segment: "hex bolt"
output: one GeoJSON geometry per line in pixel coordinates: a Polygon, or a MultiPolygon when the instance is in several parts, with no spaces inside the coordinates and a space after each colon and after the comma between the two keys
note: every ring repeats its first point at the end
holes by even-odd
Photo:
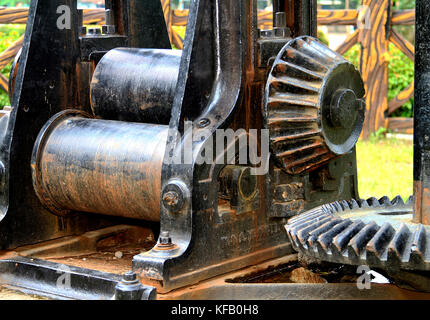
{"type": "Polygon", "coordinates": [[[105,11],[105,25],[102,26],[102,33],[105,34],[115,34],[116,32],[115,20],[114,15],[114,11],[110,9],[109,9],[105,11]]]}
{"type": "Polygon", "coordinates": [[[106,25],[115,25],[114,12],[113,10],[109,9],[108,8],[105,12],[105,19],[106,25]]]}
{"type": "Polygon", "coordinates": [[[131,271],[124,274],[121,281],[116,285],[114,299],[117,300],[132,300],[155,299],[156,295],[156,291],[155,288],[144,287],[139,281],[136,272],[131,271]]]}
{"type": "Polygon", "coordinates": [[[122,279],[124,283],[134,283],[138,282],[137,275],[135,272],[130,271],[128,272],[127,272],[123,275],[123,279],[122,279]]]}
{"type": "Polygon", "coordinates": [[[164,203],[169,206],[175,206],[177,205],[179,201],[179,197],[180,197],[178,193],[174,191],[169,191],[164,194],[163,199],[164,203]]]}
{"type": "Polygon", "coordinates": [[[165,246],[169,246],[172,245],[172,240],[168,231],[164,231],[160,233],[160,237],[159,241],[161,245],[165,246]]]}
{"type": "Polygon", "coordinates": [[[88,34],[93,35],[99,35],[101,34],[101,30],[98,28],[89,28],[88,30],[88,34]]]}
{"type": "Polygon", "coordinates": [[[168,210],[173,213],[179,212],[184,206],[187,201],[189,193],[187,186],[181,181],[172,181],[164,187],[162,194],[162,202],[164,206],[168,210]]]}
{"type": "Polygon", "coordinates": [[[286,19],[286,13],[284,12],[276,12],[275,17],[275,22],[274,27],[277,28],[285,28],[287,26],[286,19]]]}

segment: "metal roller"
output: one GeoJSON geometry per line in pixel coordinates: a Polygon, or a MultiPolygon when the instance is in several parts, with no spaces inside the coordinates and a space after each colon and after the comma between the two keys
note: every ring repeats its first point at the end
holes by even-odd
{"type": "Polygon", "coordinates": [[[39,134],[32,154],[32,171],[34,188],[40,200],[52,212],[58,215],[67,215],[70,211],[87,212],[154,221],[160,221],[161,169],[166,145],[168,126],[91,119],[80,111],[64,111],[51,118],[39,134]]]}
{"type": "Polygon", "coordinates": [[[123,48],[119,48],[110,51],[103,57],[96,67],[91,84],[91,101],[93,114],[104,119],[161,124],[169,124],[174,95],[178,78],[182,50],[166,50],[123,48]]]}

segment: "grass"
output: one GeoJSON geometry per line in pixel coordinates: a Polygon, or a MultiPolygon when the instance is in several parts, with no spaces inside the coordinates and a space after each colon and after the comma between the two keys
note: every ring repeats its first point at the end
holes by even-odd
{"type": "MultiPolygon", "coordinates": [[[[0,52],[2,52],[6,49],[15,41],[25,32],[25,25],[0,25],[0,52]]],[[[0,109],[2,109],[5,105],[9,105],[9,99],[8,95],[4,92],[0,90],[0,109]]],[[[5,67],[0,71],[6,78],[9,78],[10,69],[11,69],[12,62],[5,67]]]]}
{"type": "Polygon", "coordinates": [[[379,198],[385,195],[391,198],[400,195],[405,201],[413,192],[413,142],[393,139],[379,138],[380,139],[373,138],[367,141],[359,141],[357,145],[358,178],[359,182],[359,191],[360,197],[366,199],[370,197],[374,197],[379,198]]]}

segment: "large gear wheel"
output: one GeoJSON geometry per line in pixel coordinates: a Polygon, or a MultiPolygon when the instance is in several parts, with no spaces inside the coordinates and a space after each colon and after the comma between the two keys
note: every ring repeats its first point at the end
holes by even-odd
{"type": "Polygon", "coordinates": [[[270,133],[270,143],[273,158],[279,167],[284,169],[288,174],[299,174],[310,171],[328,162],[337,156],[350,152],[355,145],[360,135],[364,120],[365,104],[363,97],[365,93],[363,82],[357,69],[339,54],[331,50],[316,39],[308,36],[304,36],[289,41],[280,52],[274,62],[268,78],[265,95],[265,121],[270,133]]]}
{"type": "Polygon", "coordinates": [[[300,253],[329,262],[356,265],[366,265],[373,268],[378,268],[393,272],[400,270],[430,271],[430,252],[429,226],[412,222],[413,210],[413,200],[411,196],[405,204],[400,196],[390,201],[387,196],[380,199],[341,201],[321,206],[290,219],[285,227],[293,247],[300,253]]]}

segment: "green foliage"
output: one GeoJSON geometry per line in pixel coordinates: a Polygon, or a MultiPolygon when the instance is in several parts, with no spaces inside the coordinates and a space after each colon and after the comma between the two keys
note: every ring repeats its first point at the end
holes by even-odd
{"type": "Polygon", "coordinates": [[[375,143],[385,138],[388,132],[389,131],[385,128],[380,127],[376,132],[372,133],[369,139],[369,141],[375,143]]]}
{"type": "MultiPolygon", "coordinates": [[[[390,100],[394,98],[402,91],[408,87],[414,81],[414,63],[404,54],[392,44],[389,44],[389,51],[390,58],[389,63],[389,78],[388,99],[390,100]]],[[[410,101],[406,102],[402,107],[392,114],[392,117],[413,117],[413,99],[410,99],[410,101]]],[[[360,45],[356,44],[345,54],[345,58],[352,62],[357,68],[359,67],[360,55],[360,45]]]]}
{"type": "MultiPolygon", "coordinates": [[[[0,25],[0,40],[1,38],[0,47],[0,52],[3,52],[5,50],[25,32],[25,25],[0,25]]],[[[2,109],[5,105],[9,105],[9,100],[8,95],[4,92],[0,90],[0,108],[2,109]]],[[[0,71],[4,76],[8,78],[11,68],[12,63],[10,63],[0,71]]]]}
{"type": "Polygon", "coordinates": [[[19,6],[29,6],[31,0],[0,0],[0,6],[16,7],[19,6]]]}
{"type": "MultiPolygon", "coordinates": [[[[395,45],[390,44],[390,54],[389,77],[389,86],[388,99],[390,100],[397,96],[400,92],[406,88],[413,82],[414,78],[414,63],[410,59],[394,46],[395,45]]],[[[413,104],[415,100],[411,99],[406,103],[391,116],[395,117],[413,117],[413,104]]]]}
{"type": "Polygon", "coordinates": [[[353,63],[356,68],[359,69],[360,53],[360,46],[359,44],[355,44],[353,47],[344,54],[344,57],[352,63],[353,63]]]}
{"type": "Polygon", "coordinates": [[[393,8],[396,9],[402,10],[407,9],[414,9],[415,7],[415,0],[393,0],[393,8]]]}
{"type": "Polygon", "coordinates": [[[323,43],[328,46],[329,46],[329,41],[328,37],[323,31],[319,29],[318,32],[318,39],[323,43]]]}

